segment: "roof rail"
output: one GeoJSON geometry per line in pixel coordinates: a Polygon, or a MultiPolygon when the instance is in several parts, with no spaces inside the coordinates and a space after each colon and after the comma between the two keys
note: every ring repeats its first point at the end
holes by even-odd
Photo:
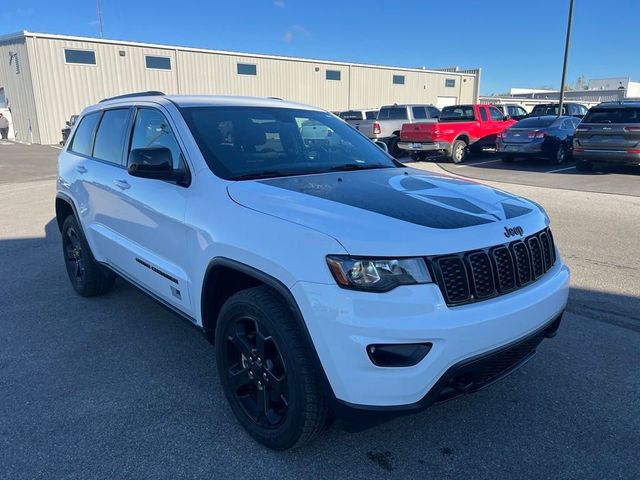
{"type": "Polygon", "coordinates": [[[102,99],[99,103],[101,103],[113,100],[128,98],[132,97],[153,96],[164,96],[165,94],[159,91],[148,91],[144,92],[137,92],[120,95],[106,98],[102,99]]]}

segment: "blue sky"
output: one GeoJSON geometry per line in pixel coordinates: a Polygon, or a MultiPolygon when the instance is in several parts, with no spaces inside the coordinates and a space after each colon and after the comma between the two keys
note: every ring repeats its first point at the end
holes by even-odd
{"type": "MultiPolygon", "coordinates": [[[[101,0],[105,38],[262,53],[413,67],[478,66],[483,69],[481,87],[482,93],[505,91],[512,86],[559,86],[568,4],[568,0],[488,0],[484,1],[452,0],[363,1],[359,0],[246,0],[224,1],[162,0],[148,1],[101,0]]],[[[576,0],[568,81],[573,82],[581,73],[587,77],[628,76],[640,81],[640,0],[576,0]]],[[[47,0],[21,0],[17,2],[2,2],[0,13],[0,34],[26,29],[40,32],[92,36],[98,36],[95,0],[54,2],[47,0]]]]}

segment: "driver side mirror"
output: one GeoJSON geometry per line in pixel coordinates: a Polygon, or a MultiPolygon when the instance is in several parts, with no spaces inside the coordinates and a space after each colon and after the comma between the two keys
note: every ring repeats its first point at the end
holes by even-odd
{"type": "Polygon", "coordinates": [[[72,126],[70,121],[67,121],[65,122],[66,126],[70,127],[72,126]]]}
{"type": "Polygon", "coordinates": [[[503,121],[507,121],[511,119],[510,115],[504,115],[503,120],[503,121]]]}
{"type": "Polygon", "coordinates": [[[130,153],[128,163],[128,173],[133,176],[143,178],[181,182],[185,180],[186,173],[183,171],[177,171],[173,169],[172,151],[165,147],[153,147],[149,148],[134,149],[130,153]]]}
{"type": "Polygon", "coordinates": [[[389,152],[387,144],[381,141],[374,141],[373,143],[375,144],[386,153],[390,153],[389,152]]]}

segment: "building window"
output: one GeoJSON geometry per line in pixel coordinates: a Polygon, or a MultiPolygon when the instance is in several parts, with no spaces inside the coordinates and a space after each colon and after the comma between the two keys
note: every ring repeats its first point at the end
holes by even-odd
{"type": "Polygon", "coordinates": [[[337,81],[341,80],[341,71],[337,70],[326,70],[326,80],[337,80],[337,81]]]}
{"type": "Polygon", "coordinates": [[[257,73],[257,66],[254,64],[248,64],[238,63],[237,66],[237,73],[240,75],[254,75],[254,77],[257,73]]]}
{"type": "Polygon", "coordinates": [[[400,85],[404,85],[405,83],[405,76],[403,75],[393,75],[393,84],[400,85]]]}
{"type": "Polygon", "coordinates": [[[455,87],[455,79],[445,79],[445,87],[449,87],[451,88],[455,87]]]}
{"type": "Polygon", "coordinates": [[[171,58],[169,57],[149,56],[145,56],[145,62],[146,68],[151,69],[171,70],[171,58]]]}
{"type": "Polygon", "coordinates": [[[69,64],[77,64],[92,65],[96,65],[96,60],[95,51],[89,50],[85,50],[65,49],[64,52],[65,58],[65,62],[69,64]]]}

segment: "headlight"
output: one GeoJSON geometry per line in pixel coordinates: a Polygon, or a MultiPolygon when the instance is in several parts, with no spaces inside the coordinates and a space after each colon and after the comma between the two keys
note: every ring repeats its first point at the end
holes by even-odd
{"type": "Polygon", "coordinates": [[[337,283],[344,288],[381,292],[388,291],[400,285],[432,283],[432,280],[424,260],[420,258],[380,259],[368,259],[337,256],[327,256],[327,263],[337,283]]]}

